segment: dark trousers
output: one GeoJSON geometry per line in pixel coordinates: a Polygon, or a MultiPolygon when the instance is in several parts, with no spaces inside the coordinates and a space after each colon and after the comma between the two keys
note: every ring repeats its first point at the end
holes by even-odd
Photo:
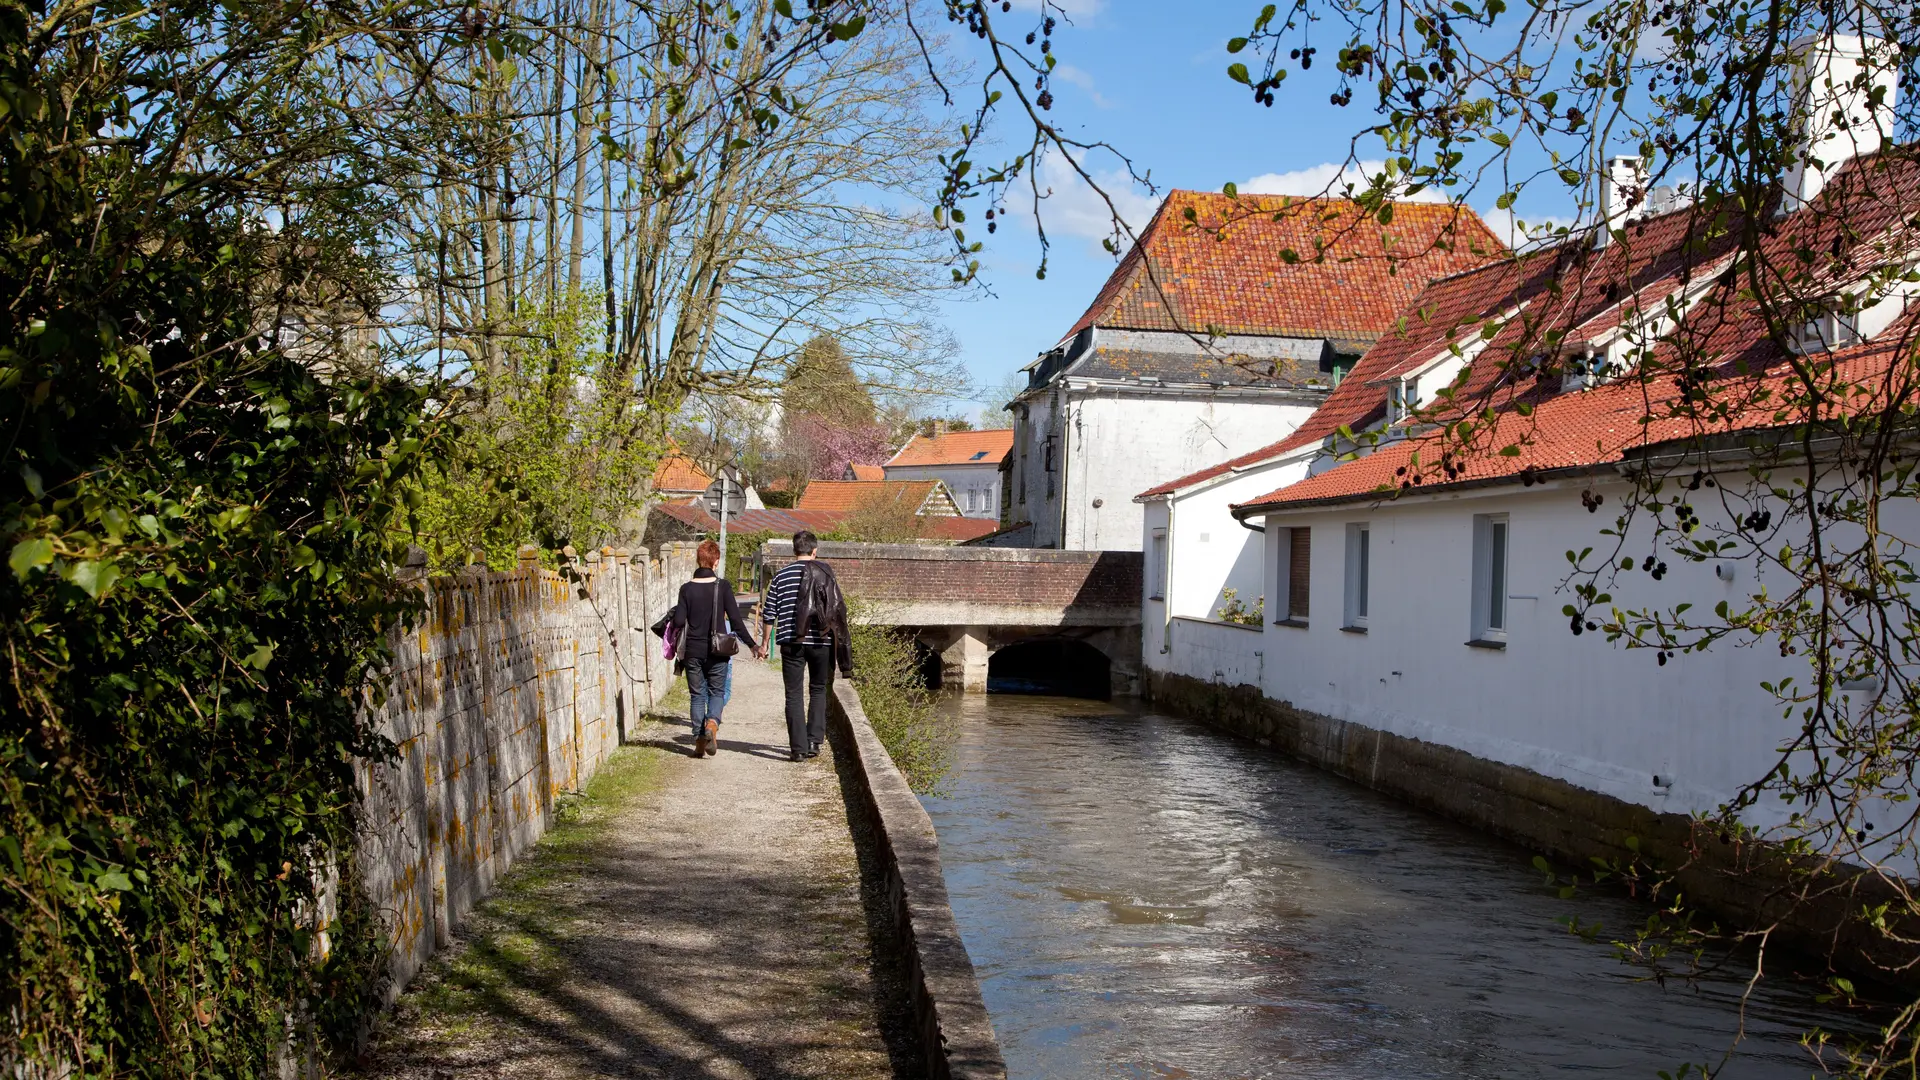
{"type": "Polygon", "coordinates": [[[831,645],[811,646],[786,643],[780,645],[790,748],[797,752],[806,752],[825,739],[826,704],[833,678],[833,649],[831,645]],[[811,692],[803,695],[803,681],[808,684],[804,689],[811,692]]]}

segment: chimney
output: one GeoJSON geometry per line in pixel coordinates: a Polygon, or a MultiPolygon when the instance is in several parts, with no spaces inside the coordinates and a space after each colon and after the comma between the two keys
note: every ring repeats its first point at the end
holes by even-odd
{"type": "Polygon", "coordinates": [[[943,419],[935,419],[932,425],[932,434],[935,439],[940,438],[947,434],[947,421],[943,419]]]}
{"type": "Polygon", "coordinates": [[[1639,157],[1617,156],[1606,160],[1600,195],[1602,226],[1594,241],[1594,248],[1603,248],[1612,242],[1612,234],[1623,227],[1633,216],[1639,216],[1648,197],[1648,177],[1645,162],[1639,157]]]}
{"type": "Polygon", "coordinates": [[[1885,41],[1853,35],[1827,34],[1802,38],[1790,46],[1794,59],[1793,112],[1794,160],[1784,181],[1785,194],[1778,212],[1788,214],[1813,201],[1848,159],[1877,152],[1892,133],[1897,87],[1897,57],[1885,41]],[[1877,103],[1872,95],[1877,89],[1885,93],[1877,103]]]}

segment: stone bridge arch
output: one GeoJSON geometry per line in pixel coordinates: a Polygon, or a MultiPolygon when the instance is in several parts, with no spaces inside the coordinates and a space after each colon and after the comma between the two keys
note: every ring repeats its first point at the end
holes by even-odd
{"type": "MultiPolygon", "coordinates": [[[[1143,556],[1138,552],[1075,551],[898,544],[821,543],[819,555],[832,563],[845,593],[861,600],[871,619],[908,630],[941,657],[942,679],[971,693],[985,692],[993,654],[1012,646],[1043,641],[1080,642],[1098,651],[1108,661],[1112,694],[1138,693],[1143,556]]],[[[793,560],[790,540],[767,542],[760,555],[768,573],[793,560]]]]}

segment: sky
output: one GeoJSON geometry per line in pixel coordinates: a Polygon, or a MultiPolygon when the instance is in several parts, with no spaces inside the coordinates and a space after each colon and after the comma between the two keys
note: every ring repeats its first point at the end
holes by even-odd
{"type": "MultiPolygon", "coordinates": [[[[1126,188],[1114,162],[1088,158],[1090,168],[1115,182],[1108,188],[1136,227],[1144,224],[1169,187],[1215,191],[1231,181],[1244,193],[1317,194],[1355,148],[1363,159],[1379,158],[1376,144],[1352,142],[1373,116],[1357,93],[1354,106],[1340,109],[1327,102],[1335,84],[1329,64],[1287,79],[1271,109],[1253,103],[1250,92],[1224,75],[1231,58],[1224,48],[1230,38],[1247,32],[1261,5],[1253,0],[1071,0],[1072,24],[1057,29],[1053,39],[1060,62],[1054,81],[1056,123],[1083,139],[1110,141],[1150,175],[1159,193],[1126,188]]],[[[1109,229],[1105,206],[1057,162],[1045,172],[1054,182],[1042,216],[1053,244],[1044,281],[1035,279],[1040,253],[1030,218],[1016,216],[988,237],[978,211],[969,211],[968,238],[989,241],[981,259],[986,291],[943,305],[943,318],[960,343],[962,361],[978,386],[997,385],[1059,341],[1091,301],[1118,261],[1100,246],[1109,229]]],[[[985,401],[958,405],[987,426],[1005,426],[1006,413],[980,410],[985,401]]],[[[1523,204],[1518,208],[1529,222],[1565,214],[1569,208],[1523,204]]],[[[1470,196],[1469,203],[1491,219],[1495,190],[1470,196]]]]}

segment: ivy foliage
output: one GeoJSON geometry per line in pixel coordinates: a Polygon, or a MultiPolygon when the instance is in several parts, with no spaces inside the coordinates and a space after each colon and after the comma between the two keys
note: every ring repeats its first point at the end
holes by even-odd
{"type": "MultiPolygon", "coordinates": [[[[0,0],[0,339],[0,645],[0,996],[0,1066],[17,1075],[221,1077],[275,1073],[278,1054],[354,1031],[381,960],[373,921],[353,884],[350,854],[358,823],[357,762],[387,753],[358,690],[385,661],[387,632],[413,603],[391,574],[411,473],[438,445],[423,420],[427,389],[384,377],[322,379],[259,332],[279,324],[262,283],[285,282],[285,255],[317,249],[260,227],[230,181],[273,174],[283,150],[219,175],[217,154],[188,148],[245,143],[246,101],[202,94],[189,118],[174,95],[269,56],[236,46],[224,69],[194,43],[195,26],[253,43],[302,40],[298,12],[219,5],[184,4],[167,10],[74,6],[51,11],[0,0]],[[208,61],[198,76],[168,81],[187,57],[208,61]],[[200,145],[187,123],[217,127],[200,145]]],[[[280,100],[293,76],[248,84],[280,100]]]]}
{"type": "Polygon", "coordinates": [[[451,395],[460,415],[461,433],[450,454],[431,461],[419,476],[421,541],[435,565],[450,569],[464,565],[476,550],[493,566],[513,566],[518,546],[530,543],[550,553],[571,546],[590,551],[633,531],[641,494],[664,449],[654,421],[664,410],[637,406],[631,391],[631,374],[606,355],[596,322],[605,304],[604,292],[578,291],[523,305],[512,321],[516,333],[501,346],[502,362],[494,370],[478,367],[451,395]]]}

